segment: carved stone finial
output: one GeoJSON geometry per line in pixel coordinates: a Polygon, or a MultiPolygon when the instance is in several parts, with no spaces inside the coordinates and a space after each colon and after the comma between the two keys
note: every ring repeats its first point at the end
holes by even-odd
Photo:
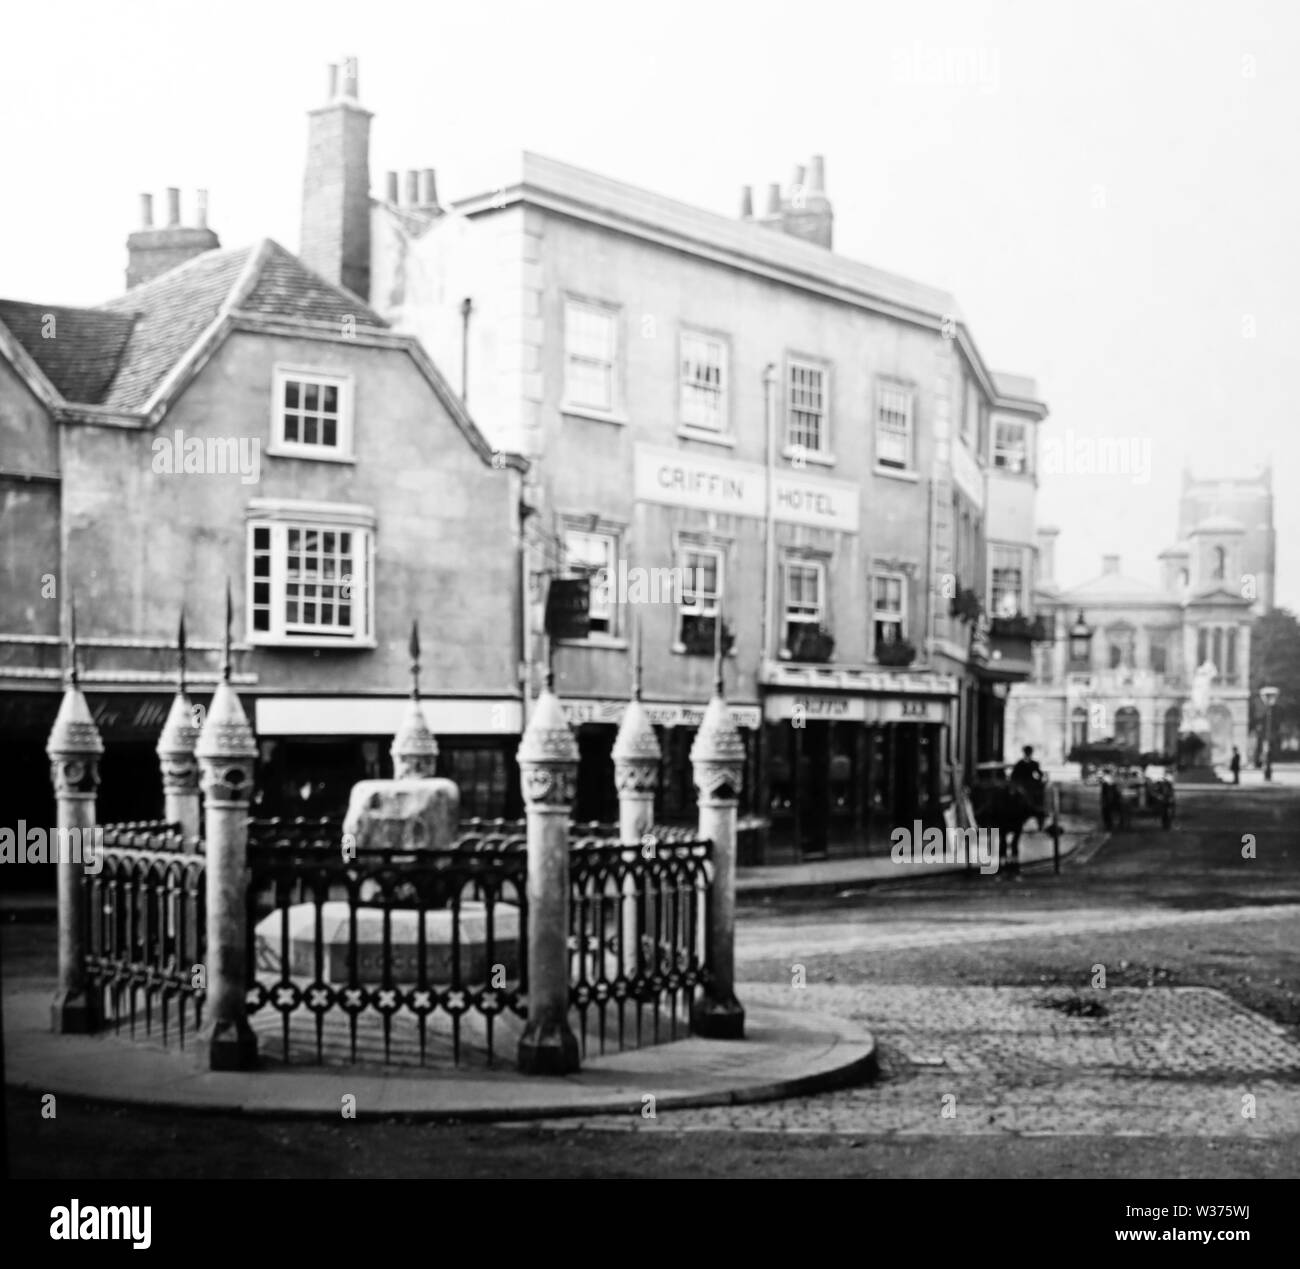
{"type": "Polygon", "coordinates": [[[99,784],[98,759],[105,749],[84,694],[71,682],[64,694],[46,746],[46,751],[51,760],[51,774],[57,796],[72,794],[94,794],[99,784]]]}
{"type": "Polygon", "coordinates": [[[439,750],[435,737],[429,727],[419,700],[413,696],[404,713],[390,748],[395,779],[432,778],[436,773],[439,750]]]}
{"type": "Polygon", "coordinates": [[[661,748],[648,715],[637,694],[625,710],[612,750],[615,772],[615,781],[618,792],[653,792],[657,784],[661,754],[661,748]]]}
{"type": "Polygon", "coordinates": [[[223,675],[223,681],[218,685],[195,747],[195,754],[202,764],[203,789],[208,798],[217,802],[246,802],[251,800],[253,769],[257,748],[252,731],[237,694],[223,675]]]}
{"type": "Polygon", "coordinates": [[[538,698],[517,753],[521,774],[524,798],[529,805],[567,808],[572,804],[579,756],[577,744],[559,701],[549,684],[538,698]]]}
{"type": "Polygon", "coordinates": [[[710,700],[690,752],[695,784],[700,798],[735,799],[739,796],[745,756],[745,746],[724,699],[719,692],[710,700]]]}
{"type": "Polygon", "coordinates": [[[199,767],[195,752],[201,729],[194,724],[194,708],[182,689],[174,697],[168,715],[156,746],[156,752],[159,758],[164,788],[166,792],[185,792],[196,790],[199,784],[199,767]]]}

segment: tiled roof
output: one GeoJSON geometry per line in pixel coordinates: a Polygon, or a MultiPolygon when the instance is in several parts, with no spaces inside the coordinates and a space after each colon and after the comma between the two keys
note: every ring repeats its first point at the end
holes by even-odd
{"type": "Polygon", "coordinates": [[[385,329],[388,324],[359,298],[321,278],[280,245],[268,239],[252,247],[210,250],[94,309],[72,309],[0,300],[0,316],[67,402],[131,410],[142,410],[168,375],[224,311],[295,320],[338,323],[349,317],[357,328],[385,329]],[[57,339],[41,337],[45,315],[55,315],[57,339]]]}
{"type": "Polygon", "coordinates": [[[328,322],[338,322],[351,317],[358,327],[386,328],[388,324],[358,297],[326,280],[311,270],[278,243],[267,239],[265,256],[254,286],[238,304],[239,311],[267,316],[285,317],[328,322]]]}
{"type": "Polygon", "coordinates": [[[104,404],[125,410],[141,409],[164,378],[215,319],[240,276],[253,247],[208,251],[104,304],[102,308],[110,312],[138,314],[138,320],[119,373],[104,404]]]}
{"type": "Polygon", "coordinates": [[[101,404],[117,372],[135,322],[134,316],[89,309],[0,300],[0,319],[22,345],[63,399],[88,404],[101,404]]]}

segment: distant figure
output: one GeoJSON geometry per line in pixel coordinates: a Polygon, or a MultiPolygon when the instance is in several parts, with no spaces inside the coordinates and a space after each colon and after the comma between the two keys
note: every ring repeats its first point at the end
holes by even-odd
{"type": "Polygon", "coordinates": [[[1039,830],[1043,830],[1045,813],[1044,779],[1041,767],[1033,758],[1033,746],[1024,746],[1022,758],[1013,766],[1010,778],[1011,785],[1020,790],[1029,804],[1033,816],[1037,819],[1039,830]]]}
{"type": "Polygon", "coordinates": [[[1240,778],[1241,760],[1238,748],[1234,745],[1230,763],[1230,767],[1233,777],[1233,784],[1240,784],[1240,778]]]}

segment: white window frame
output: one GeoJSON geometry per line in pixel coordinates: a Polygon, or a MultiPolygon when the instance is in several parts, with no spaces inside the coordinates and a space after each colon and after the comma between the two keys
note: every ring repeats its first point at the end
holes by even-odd
{"type": "Polygon", "coordinates": [[[903,572],[881,570],[873,573],[871,580],[871,626],[873,647],[880,646],[876,636],[876,622],[884,622],[898,626],[897,642],[907,639],[908,615],[908,576],[903,572]],[[900,606],[896,613],[891,609],[883,609],[879,607],[878,583],[885,581],[898,581],[900,591],[899,600],[900,606]]]}
{"type": "Polygon", "coordinates": [[[1029,422],[996,416],[993,421],[992,454],[992,461],[994,468],[1012,474],[1029,474],[1031,470],[1029,447],[1029,422]],[[1019,429],[1021,439],[1019,445],[1006,446],[999,442],[999,431],[1004,428],[1012,428],[1019,429]],[[1018,455],[1020,459],[1020,466],[1016,466],[1009,460],[1018,455]]]}
{"type": "MultiPolygon", "coordinates": [[[[272,500],[254,500],[249,507],[246,519],[245,621],[247,642],[261,646],[340,648],[375,647],[375,515],[371,509],[349,504],[329,504],[272,500]],[[351,622],[347,633],[327,634],[324,627],[306,626],[301,621],[292,629],[286,619],[289,530],[319,533],[348,533],[352,535],[351,622]],[[257,575],[255,561],[263,552],[255,546],[259,529],[268,533],[269,574],[257,575]],[[255,629],[256,613],[264,608],[268,611],[268,630],[255,629]],[[267,585],[267,599],[259,598],[256,586],[267,585]]],[[[320,585],[328,582],[301,582],[300,585],[320,585]]]]}
{"type": "Polygon", "coordinates": [[[680,333],[679,346],[679,407],[681,426],[685,431],[701,433],[710,440],[730,433],[729,414],[729,348],[727,339],[706,331],[685,327],[680,333]],[[706,346],[716,352],[716,363],[719,379],[716,408],[717,425],[699,421],[698,417],[692,417],[693,393],[707,393],[709,388],[687,378],[688,349],[691,345],[706,346]]]}
{"type": "MultiPolygon", "coordinates": [[[[562,525],[561,538],[564,557],[562,575],[568,578],[590,577],[594,589],[599,573],[589,571],[586,567],[571,563],[570,538],[574,536],[602,540],[609,544],[608,568],[617,570],[620,550],[620,535],[618,531],[602,523],[593,528],[584,523],[567,522],[562,525]]],[[[608,615],[601,619],[607,621],[607,630],[589,630],[588,639],[594,641],[619,639],[622,621],[621,607],[617,595],[610,595],[608,615]]],[[[616,578],[612,576],[608,579],[610,587],[614,585],[616,578]]]]}
{"type": "MultiPolygon", "coordinates": [[[[826,627],[827,623],[826,567],[822,561],[803,559],[790,559],[782,562],[782,598],[781,645],[788,656],[790,652],[789,627],[796,622],[809,625],[826,627]],[[795,569],[812,569],[817,577],[817,599],[815,616],[791,617],[791,572],[795,569]]],[[[800,607],[809,607],[802,603],[800,607]]]]}
{"type": "MultiPolygon", "coordinates": [[[[915,470],[915,390],[910,386],[887,380],[877,380],[875,426],[875,465],[890,472],[903,472],[915,470]],[[905,404],[905,427],[902,433],[885,425],[886,401],[889,395],[901,398],[905,404]],[[902,463],[884,456],[881,435],[903,438],[906,454],[902,463]]],[[[890,415],[896,415],[899,411],[891,410],[890,415]]]]}
{"type": "Polygon", "coordinates": [[[1030,563],[1029,548],[1019,544],[990,542],[987,546],[988,562],[987,592],[990,618],[1007,618],[1018,615],[1029,615],[1029,571],[1030,563]],[[995,583],[997,571],[1015,569],[1019,574],[1016,613],[1006,613],[999,611],[997,605],[997,587],[995,583]],[[1015,562],[1011,562],[1012,555],[1016,556],[1015,562]]]}
{"type": "Polygon", "coordinates": [[[830,404],[831,382],[830,367],[825,363],[811,358],[791,355],[786,358],[785,387],[785,454],[829,455],[830,404]],[[807,414],[815,413],[805,407],[797,407],[794,402],[794,377],[796,371],[812,372],[820,376],[820,410],[818,414],[818,445],[814,447],[795,437],[794,432],[796,408],[807,414]]]}
{"type": "Polygon", "coordinates": [[[620,378],[619,374],[620,340],[619,310],[616,306],[575,296],[566,296],[564,300],[564,368],[562,409],[584,415],[616,419],[620,416],[620,378]],[[577,327],[572,317],[579,313],[595,316],[608,323],[609,335],[608,360],[575,351],[570,343],[577,327]],[[575,361],[593,365],[607,365],[609,382],[608,403],[604,405],[578,399],[574,394],[575,382],[571,372],[575,361]]]}
{"type": "Polygon", "coordinates": [[[289,364],[276,364],[273,370],[273,388],[271,401],[270,454],[321,461],[354,462],[354,381],[350,374],[322,370],[318,368],[289,364]],[[285,387],[291,381],[320,388],[333,387],[337,392],[337,436],[335,445],[288,440],[285,435],[286,423],[285,387]]]}
{"type": "Polygon", "coordinates": [[[679,566],[682,570],[683,587],[682,592],[683,602],[678,606],[675,647],[684,648],[683,625],[685,617],[692,616],[717,618],[725,586],[725,553],[720,547],[687,543],[680,546],[678,554],[679,566]],[[708,601],[703,601],[693,587],[694,579],[689,562],[690,556],[711,556],[714,560],[716,581],[715,589],[708,601]],[[695,595],[693,600],[687,601],[687,594],[695,595]]]}

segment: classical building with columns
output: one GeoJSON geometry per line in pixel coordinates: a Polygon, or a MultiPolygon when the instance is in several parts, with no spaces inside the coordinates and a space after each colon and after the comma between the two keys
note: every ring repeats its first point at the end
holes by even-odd
{"type": "Polygon", "coordinates": [[[1240,526],[1224,517],[1209,517],[1191,528],[1187,547],[1161,553],[1162,584],[1157,586],[1125,574],[1119,555],[1104,555],[1100,574],[1076,586],[1058,588],[1052,565],[1055,528],[1040,529],[1039,557],[1043,568],[1036,603],[1055,635],[1036,649],[1033,678],[1012,688],[1009,701],[1008,757],[1030,744],[1045,767],[1063,767],[1073,746],[1106,738],[1149,753],[1176,754],[1179,734],[1193,722],[1193,711],[1203,708],[1213,763],[1227,763],[1235,745],[1247,759],[1252,598],[1246,597],[1240,526]]]}

